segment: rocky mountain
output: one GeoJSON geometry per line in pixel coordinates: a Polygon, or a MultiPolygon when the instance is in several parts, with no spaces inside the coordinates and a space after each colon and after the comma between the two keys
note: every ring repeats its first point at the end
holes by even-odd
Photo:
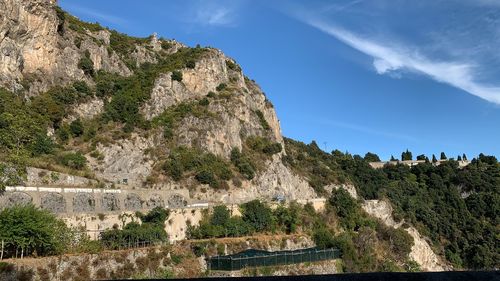
{"type": "MultiPolygon", "coordinates": [[[[191,48],[172,40],[160,39],[153,35],[147,38],[135,38],[104,28],[97,24],[83,22],[61,10],[54,0],[1,0],[0,5],[2,12],[0,22],[0,84],[31,112],[25,113],[38,120],[55,148],[49,153],[34,154],[29,147],[38,140],[29,136],[22,140],[28,156],[27,164],[51,169],[61,165],[58,159],[70,152],[81,153],[85,158],[84,165],[77,168],[62,164],[76,173],[83,173],[107,185],[125,184],[136,188],[177,189],[189,187],[192,196],[199,199],[244,201],[250,198],[284,195],[291,200],[317,197],[305,179],[293,173],[280,161],[286,153],[278,119],[272,105],[255,82],[246,77],[237,63],[217,49],[197,47],[191,48]],[[188,149],[183,154],[202,154],[215,160],[211,167],[195,167],[171,155],[180,149],[188,149]],[[81,132],[71,132],[72,128],[81,126],[81,132]],[[217,165],[221,166],[226,174],[222,175],[217,165]],[[32,161],[38,157],[43,161],[32,161]],[[54,164],[47,167],[47,161],[54,164]]],[[[3,154],[13,154],[12,149],[3,149],[3,154]]],[[[29,133],[34,136],[41,133],[37,130],[29,133]]],[[[4,140],[4,147],[8,147],[8,140],[4,140]]]]}
{"type": "MultiPolygon", "coordinates": [[[[487,206],[498,206],[498,194],[500,165],[495,158],[482,155],[465,168],[451,160],[438,166],[424,162],[414,167],[391,165],[375,170],[362,157],[338,151],[324,152],[314,142],[308,145],[283,137],[275,110],[255,81],[247,77],[236,61],[212,47],[189,47],[174,40],[159,38],[154,34],[146,38],[131,37],[93,23],[84,22],[60,9],[55,0],[0,0],[0,155],[0,191],[7,185],[50,185],[57,187],[119,188],[130,193],[161,194],[177,191],[191,201],[209,201],[215,203],[241,203],[256,199],[272,199],[281,195],[288,201],[321,197],[330,198],[323,206],[326,211],[309,227],[336,234],[341,247],[350,253],[343,258],[349,271],[415,270],[414,261],[424,270],[443,270],[451,268],[498,268],[498,243],[494,241],[498,223],[498,207],[488,210],[487,206]]],[[[182,233],[189,223],[182,221],[182,233]]],[[[88,204],[88,197],[79,200],[88,204]]],[[[116,201],[108,195],[113,206],[116,201]]]]}

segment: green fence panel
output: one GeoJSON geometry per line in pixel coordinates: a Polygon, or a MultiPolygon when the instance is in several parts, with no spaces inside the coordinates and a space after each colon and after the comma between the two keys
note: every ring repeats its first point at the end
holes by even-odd
{"type": "Polygon", "coordinates": [[[310,248],[306,249],[291,251],[286,251],[270,252],[258,250],[249,250],[236,254],[224,256],[217,256],[208,258],[207,262],[212,270],[239,270],[246,267],[250,267],[271,266],[293,264],[308,262],[312,262],[340,258],[340,253],[338,249],[322,249],[310,248]]]}

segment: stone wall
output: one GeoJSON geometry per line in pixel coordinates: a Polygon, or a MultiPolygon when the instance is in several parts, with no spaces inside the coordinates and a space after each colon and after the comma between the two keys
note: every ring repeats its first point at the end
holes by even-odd
{"type": "Polygon", "coordinates": [[[176,208],[184,208],[191,204],[187,190],[164,191],[144,189],[133,189],[129,190],[115,189],[79,188],[43,187],[16,186],[15,187],[7,187],[5,192],[0,198],[0,208],[10,207],[14,205],[31,203],[43,209],[49,210],[57,214],[99,213],[149,210],[155,207],[176,208]]]}

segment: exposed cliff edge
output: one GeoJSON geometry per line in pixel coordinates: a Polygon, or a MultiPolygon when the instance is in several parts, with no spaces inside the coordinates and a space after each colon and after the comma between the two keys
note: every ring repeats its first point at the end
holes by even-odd
{"type": "Polygon", "coordinates": [[[245,76],[237,63],[217,49],[196,47],[190,48],[173,40],[158,39],[155,35],[145,38],[134,38],[102,27],[97,24],[82,22],[58,8],[55,0],[1,0],[0,7],[3,11],[0,20],[0,85],[27,101],[49,97],[53,101],[50,91],[56,88],[65,96],[69,90],[78,96],[77,100],[43,112],[51,122],[45,122],[48,137],[63,147],[59,154],[69,151],[79,151],[85,156],[87,173],[96,180],[111,184],[124,184],[134,188],[177,189],[189,187],[193,198],[218,201],[226,198],[227,191],[208,187],[210,181],[193,181],[193,171],[187,171],[183,178],[174,180],[163,168],[171,152],[179,147],[188,147],[212,154],[228,163],[233,176],[223,176],[216,184],[230,190],[231,197],[238,200],[260,197],[272,198],[277,195],[285,195],[289,199],[305,199],[317,196],[306,180],[290,171],[280,160],[286,154],[279,122],[273,107],[257,84],[245,76]],[[232,150],[254,154],[262,153],[249,163],[252,175],[238,176],[240,168],[230,160],[232,150]],[[74,136],[68,141],[60,137],[74,120],[83,123],[83,131],[94,130],[93,136],[74,136]],[[266,155],[260,146],[255,151],[249,150],[248,140],[257,137],[257,144],[279,144],[282,148],[266,155]],[[56,119],[51,116],[51,111],[62,111],[56,119]],[[130,96],[134,101],[121,101],[130,96]]]}
{"type": "MultiPolygon", "coordinates": [[[[451,269],[439,256],[435,254],[429,244],[428,239],[421,235],[415,227],[411,226],[403,229],[414,239],[414,244],[411,249],[410,258],[419,264],[421,268],[426,271],[442,271],[451,269]]],[[[389,202],[381,200],[365,200],[362,206],[367,213],[379,219],[388,226],[396,228],[403,227],[403,222],[396,223],[392,215],[392,208],[389,202]]]]}

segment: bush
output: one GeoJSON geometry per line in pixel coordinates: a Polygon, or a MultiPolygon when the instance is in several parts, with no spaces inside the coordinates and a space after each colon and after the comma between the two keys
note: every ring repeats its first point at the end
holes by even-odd
{"type": "Polygon", "coordinates": [[[93,96],[92,95],[92,91],[85,81],[77,81],[72,84],[72,85],[74,89],[78,92],[81,97],[93,96]]]}
{"type": "Polygon", "coordinates": [[[149,213],[142,217],[142,224],[135,222],[126,223],[122,230],[116,229],[107,230],[101,233],[100,239],[105,246],[111,249],[118,249],[122,247],[133,246],[134,243],[148,242],[151,243],[163,241],[167,241],[168,236],[164,228],[164,223],[169,214],[168,210],[159,207],[155,207],[149,213]]]}
{"type": "Polygon", "coordinates": [[[82,71],[83,69],[84,74],[89,76],[94,77],[95,72],[94,71],[94,64],[92,60],[90,58],[90,54],[88,50],[87,49],[84,56],[80,58],[78,65],[78,69],[79,67],[82,71]]]}
{"type": "Polygon", "coordinates": [[[171,48],[173,46],[170,42],[163,40],[161,42],[161,46],[163,50],[167,50],[171,48]]]}
{"type": "Polygon", "coordinates": [[[79,136],[83,135],[84,131],[84,127],[80,119],[76,119],[70,123],[70,128],[69,126],[72,135],[75,137],[79,137],[79,136]]]}
{"type": "Polygon", "coordinates": [[[204,98],[199,101],[199,105],[204,106],[208,106],[210,102],[209,101],[207,98],[204,98]]]}
{"type": "Polygon", "coordinates": [[[202,170],[198,172],[195,177],[201,184],[208,184],[213,187],[217,187],[217,182],[213,173],[213,172],[205,170],[202,170]]]}
{"type": "Polygon", "coordinates": [[[36,137],[31,147],[32,155],[34,156],[38,156],[46,154],[50,154],[53,153],[55,146],[52,140],[52,139],[45,135],[40,134],[36,137]]]}
{"type": "Polygon", "coordinates": [[[258,136],[252,136],[254,137],[249,137],[246,142],[249,147],[253,150],[262,153],[269,155],[272,155],[278,153],[282,151],[282,147],[280,143],[273,143],[268,139],[258,136]]]}
{"type": "Polygon", "coordinates": [[[281,205],[277,207],[274,211],[274,216],[278,225],[280,226],[283,231],[289,234],[295,232],[297,227],[300,222],[298,214],[299,212],[299,207],[295,204],[289,204],[291,205],[287,208],[281,205]]]}
{"type": "Polygon", "coordinates": [[[389,248],[392,253],[394,253],[396,260],[405,260],[408,256],[411,251],[411,247],[413,246],[414,242],[413,237],[404,230],[400,228],[396,229],[386,226],[381,223],[377,223],[377,234],[379,239],[387,241],[389,244],[389,248]]]}
{"type": "Polygon", "coordinates": [[[257,116],[259,119],[261,125],[263,129],[268,130],[270,129],[270,127],[262,112],[263,111],[257,110],[255,112],[257,116]]]}
{"type": "Polygon", "coordinates": [[[194,69],[196,65],[196,62],[193,60],[191,59],[186,62],[186,67],[192,69],[194,69]]]}
{"type": "Polygon", "coordinates": [[[149,39],[145,38],[140,38],[128,36],[124,34],[118,32],[112,29],[110,36],[110,48],[122,57],[122,58],[127,60],[132,52],[135,50],[137,44],[145,43],[149,39]]]}
{"type": "Polygon", "coordinates": [[[61,126],[56,132],[56,134],[58,138],[62,143],[66,143],[70,138],[71,135],[70,130],[68,126],[61,126]]]}
{"type": "Polygon", "coordinates": [[[267,154],[270,155],[272,155],[278,153],[282,151],[282,147],[280,143],[272,143],[270,144],[265,146],[262,151],[267,154]]]}
{"type": "Polygon", "coordinates": [[[321,228],[316,229],[313,234],[313,239],[317,247],[321,249],[331,248],[336,246],[336,242],[332,233],[327,229],[323,227],[319,227],[321,228]]]}
{"type": "Polygon", "coordinates": [[[224,83],[220,83],[216,88],[217,91],[221,91],[227,88],[227,85],[224,83]]]}
{"type": "Polygon", "coordinates": [[[201,184],[209,184],[211,187],[218,188],[222,186],[222,182],[231,179],[232,173],[230,166],[226,161],[211,153],[201,151],[197,149],[182,147],[177,147],[170,152],[169,159],[164,163],[163,167],[167,174],[175,180],[180,180],[185,172],[195,172],[195,177],[201,184]]]}
{"type": "Polygon", "coordinates": [[[233,148],[231,152],[231,162],[237,167],[239,171],[246,179],[250,180],[254,178],[255,174],[255,166],[247,156],[243,156],[241,152],[236,148],[233,148]]]}
{"type": "Polygon", "coordinates": [[[183,77],[182,76],[182,72],[178,71],[173,71],[171,77],[172,80],[175,81],[182,82],[183,77]]]}
{"type": "Polygon", "coordinates": [[[80,170],[84,168],[85,168],[87,160],[86,159],[80,152],[76,152],[78,153],[67,153],[65,154],[61,157],[59,159],[60,164],[75,169],[80,170]]]}
{"type": "Polygon", "coordinates": [[[149,211],[149,213],[141,217],[141,221],[144,223],[151,223],[161,225],[163,225],[170,213],[168,209],[165,209],[161,207],[156,207],[149,211]]]}
{"type": "Polygon", "coordinates": [[[226,60],[226,66],[230,69],[234,71],[241,72],[241,67],[237,64],[230,60],[226,60]]]}

